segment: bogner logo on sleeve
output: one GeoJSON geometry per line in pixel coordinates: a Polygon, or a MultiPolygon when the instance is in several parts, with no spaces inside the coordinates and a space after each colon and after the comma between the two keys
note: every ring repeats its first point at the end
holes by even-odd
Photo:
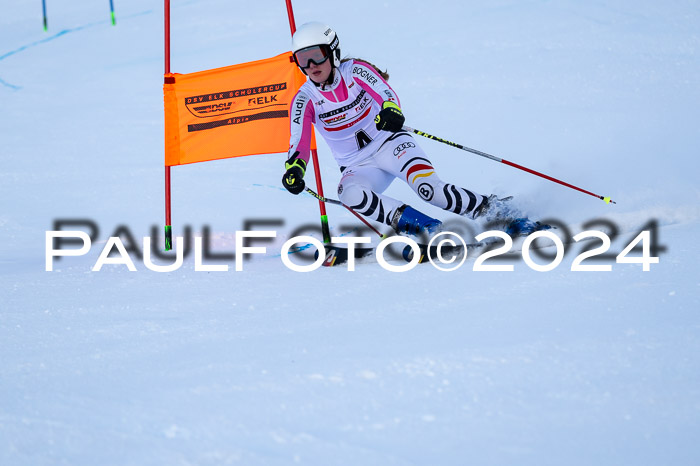
{"type": "Polygon", "coordinates": [[[372,85],[374,85],[378,82],[378,78],[375,75],[364,68],[356,65],[353,69],[353,74],[356,74],[363,78],[372,85]]]}

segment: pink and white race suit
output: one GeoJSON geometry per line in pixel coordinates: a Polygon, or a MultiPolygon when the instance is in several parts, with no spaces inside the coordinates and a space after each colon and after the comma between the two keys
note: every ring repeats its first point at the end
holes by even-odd
{"type": "Polygon", "coordinates": [[[382,194],[395,178],[401,178],[424,200],[440,208],[462,215],[470,213],[485,200],[484,196],[442,181],[438,176],[430,161],[408,132],[390,132],[377,130],[374,121],[384,101],[391,101],[401,106],[396,93],[371,65],[358,60],[348,60],[335,70],[332,83],[318,86],[309,80],[302,86],[292,101],[290,111],[291,134],[289,156],[299,152],[298,157],[308,162],[310,155],[310,141],[312,124],[324,139],[341,169],[342,177],[338,187],[338,194],[341,201],[362,215],[390,226],[394,211],[405,203],[382,194]]]}

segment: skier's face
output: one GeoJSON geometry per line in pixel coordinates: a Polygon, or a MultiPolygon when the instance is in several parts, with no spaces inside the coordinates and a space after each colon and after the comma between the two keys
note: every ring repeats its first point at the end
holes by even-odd
{"type": "Polygon", "coordinates": [[[330,59],[326,59],[322,64],[318,65],[313,62],[309,62],[310,66],[306,70],[307,75],[309,76],[311,80],[318,84],[325,83],[328,79],[332,70],[331,61],[330,59]]]}

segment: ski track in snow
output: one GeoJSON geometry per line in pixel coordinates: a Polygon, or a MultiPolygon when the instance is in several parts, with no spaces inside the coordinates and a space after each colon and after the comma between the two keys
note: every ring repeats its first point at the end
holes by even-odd
{"type": "MultiPolygon", "coordinates": [[[[0,61],[1,61],[32,48],[51,42],[66,35],[81,31],[87,30],[94,27],[111,24],[111,20],[103,20],[71,28],[61,30],[61,31],[43,39],[32,42],[0,55],[0,61]]],[[[154,13],[150,9],[139,13],[128,15],[123,17],[119,17],[120,22],[133,18],[154,13]]],[[[7,82],[0,78],[0,84],[14,91],[22,90],[21,86],[15,85],[7,82]]]]}

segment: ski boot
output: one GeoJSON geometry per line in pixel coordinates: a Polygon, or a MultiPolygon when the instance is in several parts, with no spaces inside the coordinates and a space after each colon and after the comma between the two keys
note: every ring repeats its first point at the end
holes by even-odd
{"type": "Polygon", "coordinates": [[[502,228],[510,237],[522,236],[526,236],[536,231],[548,230],[552,228],[552,226],[533,221],[524,216],[524,213],[510,203],[513,197],[509,196],[504,198],[498,199],[496,195],[492,194],[479,206],[475,209],[472,215],[473,219],[479,218],[496,224],[496,228],[502,228]]]}
{"type": "Polygon", "coordinates": [[[509,223],[505,230],[508,235],[512,237],[519,236],[526,236],[537,231],[548,230],[552,228],[551,225],[543,224],[539,221],[535,222],[527,218],[516,218],[509,223]]]}
{"type": "Polygon", "coordinates": [[[474,219],[481,218],[487,221],[491,221],[506,218],[512,218],[513,211],[515,210],[509,202],[513,199],[513,196],[509,196],[504,198],[498,199],[496,195],[493,194],[484,199],[484,201],[479,206],[474,209],[471,218],[474,219]]]}
{"type": "Polygon", "coordinates": [[[398,233],[408,233],[406,234],[417,236],[423,233],[431,234],[436,232],[440,229],[442,222],[436,219],[430,217],[420,212],[406,204],[397,209],[393,216],[391,223],[391,227],[398,233]]]}

